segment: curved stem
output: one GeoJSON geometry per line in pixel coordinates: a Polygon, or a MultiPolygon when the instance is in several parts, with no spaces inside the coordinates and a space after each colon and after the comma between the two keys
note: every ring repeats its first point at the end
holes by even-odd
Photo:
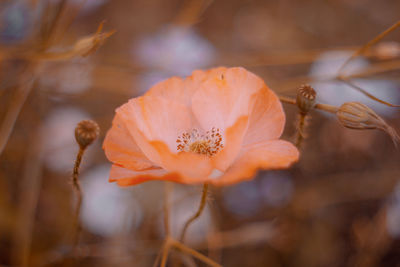
{"type": "Polygon", "coordinates": [[[195,221],[201,214],[204,209],[206,203],[206,199],[208,190],[208,185],[206,182],[203,186],[203,191],[202,193],[200,205],[196,213],[190,218],[188,220],[185,224],[180,237],[181,242],[184,242],[185,235],[187,230],[191,223],[195,221]]]}

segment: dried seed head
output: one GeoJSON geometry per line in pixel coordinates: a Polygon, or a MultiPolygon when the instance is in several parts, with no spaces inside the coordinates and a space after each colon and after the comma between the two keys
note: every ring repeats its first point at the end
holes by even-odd
{"type": "Polygon", "coordinates": [[[78,40],[75,44],[73,48],[73,52],[75,55],[79,55],[83,57],[85,57],[96,51],[105,41],[108,38],[115,33],[115,31],[103,32],[102,31],[104,25],[104,21],[99,24],[97,31],[96,32],[96,33],[78,40]]]}
{"type": "Polygon", "coordinates": [[[376,45],[373,50],[373,56],[377,58],[377,59],[386,60],[395,58],[400,56],[400,43],[396,42],[383,42],[376,45]]]}
{"type": "Polygon", "coordinates": [[[76,128],[75,129],[75,138],[81,149],[84,149],[89,145],[98,137],[100,130],[98,125],[95,121],[89,120],[82,120],[82,121],[78,123],[76,128]]]}
{"type": "Polygon", "coordinates": [[[309,85],[306,84],[299,87],[297,94],[296,103],[302,113],[307,113],[315,106],[316,102],[316,93],[314,89],[309,85]]]}
{"type": "Polygon", "coordinates": [[[361,103],[357,102],[347,102],[342,105],[336,113],[337,117],[343,126],[347,128],[354,129],[378,129],[382,130],[387,133],[391,137],[393,141],[396,146],[400,139],[395,130],[390,126],[379,116],[371,109],[367,106],[361,103]]]}

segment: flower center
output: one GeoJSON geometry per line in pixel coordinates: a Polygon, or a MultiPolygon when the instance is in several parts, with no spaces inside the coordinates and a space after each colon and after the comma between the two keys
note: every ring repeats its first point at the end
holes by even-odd
{"type": "Polygon", "coordinates": [[[219,129],[214,127],[210,130],[203,134],[200,133],[197,129],[193,129],[190,133],[186,132],[182,133],[176,140],[177,144],[177,151],[183,151],[206,155],[211,157],[217,153],[223,146],[222,140],[222,136],[219,129]]]}

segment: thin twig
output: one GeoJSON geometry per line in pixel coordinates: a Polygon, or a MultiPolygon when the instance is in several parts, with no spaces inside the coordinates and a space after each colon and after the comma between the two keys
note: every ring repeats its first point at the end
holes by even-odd
{"type": "Polygon", "coordinates": [[[13,129],[18,116],[27,98],[33,87],[34,83],[34,79],[30,78],[26,83],[18,87],[14,94],[14,96],[10,106],[6,113],[0,128],[0,155],[1,155],[7,143],[13,129]]]}
{"type": "Polygon", "coordinates": [[[291,104],[296,105],[296,99],[288,97],[283,96],[279,96],[279,98],[281,102],[291,104]]]}
{"type": "Polygon", "coordinates": [[[355,58],[360,55],[361,55],[367,51],[370,47],[377,43],[387,35],[396,29],[400,26],[400,21],[397,21],[396,23],[377,36],[371,40],[366,44],[353,53],[353,54],[350,58],[346,60],[342,66],[340,68],[338,72],[338,77],[342,76],[343,69],[355,58]]]}
{"type": "Polygon", "coordinates": [[[170,239],[171,238],[167,237],[162,249],[161,265],[159,266],[164,267],[165,267],[167,262],[170,246],[170,239]]]}
{"type": "Polygon", "coordinates": [[[187,254],[189,254],[201,261],[213,267],[221,267],[223,266],[215,262],[209,258],[193,249],[190,248],[186,246],[180,242],[171,239],[170,241],[171,245],[178,249],[187,254]]]}
{"type": "Polygon", "coordinates": [[[167,259],[170,246],[169,242],[170,238],[170,229],[169,216],[170,212],[169,207],[170,209],[169,200],[169,196],[172,189],[172,184],[168,182],[165,182],[164,191],[164,203],[163,207],[164,213],[164,228],[166,237],[165,238],[164,243],[161,249],[156,258],[155,262],[153,263],[153,267],[156,267],[161,258],[161,266],[165,266],[166,264],[167,259]]]}
{"type": "Polygon", "coordinates": [[[33,142],[33,145],[29,147],[24,165],[24,171],[21,182],[20,195],[18,211],[18,218],[16,228],[14,244],[15,245],[14,258],[16,265],[25,266],[29,266],[29,261],[35,217],[42,181],[42,169],[43,153],[42,144],[40,141],[40,130],[37,131],[33,138],[37,142],[33,142]]]}
{"type": "MultiPolygon", "coordinates": [[[[315,110],[316,109],[322,110],[327,112],[335,114],[338,110],[338,107],[326,104],[323,104],[319,103],[314,106],[315,110]]],[[[288,97],[283,96],[279,96],[280,101],[284,103],[293,104],[291,105],[296,105],[296,99],[288,97]]]]}
{"type": "Polygon", "coordinates": [[[326,104],[323,104],[319,103],[314,106],[315,110],[316,109],[322,110],[330,113],[336,114],[337,110],[338,112],[338,107],[326,104]]]}
{"type": "Polygon", "coordinates": [[[392,104],[388,102],[382,100],[369,93],[349,80],[350,79],[343,77],[339,77],[338,80],[350,86],[368,97],[378,102],[386,105],[392,107],[400,107],[400,105],[392,104]]]}
{"type": "Polygon", "coordinates": [[[188,220],[185,224],[180,237],[181,242],[184,242],[185,235],[190,224],[194,222],[202,213],[206,204],[206,201],[208,189],[208,185],[206,182],[203,186],[203,190],[199,207],[196,213],[190,218],[188,220]]]}

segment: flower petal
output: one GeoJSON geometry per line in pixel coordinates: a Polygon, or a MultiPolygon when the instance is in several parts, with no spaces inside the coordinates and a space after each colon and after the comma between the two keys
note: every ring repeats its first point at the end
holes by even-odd
{"type": "Polygon", "coordinates": [[[155,180],[170,180],[174,181],[178,177],[160,168],[151,169],[142,171],[135,171],[124,168],[114,164],[111,169],[109,178],[109,182],[116,182],[120,186],[129,186],[134,185],[148,181],[155,180]]]}
{"type": "Polygon", "coordinates": [[[257,169],[277,169],[286,168],[298,160],[299,152],[293,144],[283,140],[272,140],[250,145],[244,150],[234,164],[221,176],[210,181],[213,185],[227,185],[251,179],[256,173],[257,169]]]}
{"type": "Polygon", "coordinates": [[[181,104],[187,106],[191,106],[191,100],[193,95],[199,87],[195,85],[199,83],[193,80],[192,77],[188,77],[184,80],[178,77],[173,77],[163,81],[162,81],[153,86],[146,94],[146,96],[160,97],[168,100],[172,102],[181,104]]]}
{"type": "Polygon", "coordinates": [[[169,172],[161,168],[154,168],[146,170],[140,171],[135,171],[124,168],[114,164],[111,169],[109,178],[109,182],[116,182],[120,186],[129,186],[138,184],[149,181],[156,180],[160,180],[169,181],[186,184],[201,183],[205,182],[202,180],[194,180],[189,177],[182,176],[177,173],[169,172]]]}
{"type": "MultiPolygon", "coordinates": [[[[249,115],[254,103],[254,95],[266,85],[260,78],[253,74],[242,68],[218,68],[211,70],[204,76],[199,88],[193,96],[192,103],[193,112],[203,130],[208,130],[214,127],[216,128],[225,129],[233,125],[239,117],[249,115]]],[[[192,75],[202,76],[202,72],[197,72],[192,75]]],[[[198,80],[195,76],[193,79],[198,80]]]]}
{"type": "Polygon", "coordinates": [[[243,146],[255,143],[276,139],[280,137],[283,131],[285,123],[285,115],[281,104],[278,98],[275,93],[271,90],[265,86],[265,89],[258,93],[256,98],[256,102],[250,115],[249,127],[243,141],[243,146]]]}
{"type": "Polygon", "coordinates": [[[241,116],[233,126],[225,130],[224,135],[224,148],[212,158],[213,162],[215,168],[221,171],[225,171],[232,163],[237,157],[242,147],[242,142],[243,138],[246,133],[248,122],[248,116],[241,116]]]}
{"type": "Polygon", "coordinates": [[[211,173],[213,169],[212,161],[208,156],[204,155],[187,152],[180,152],[176,154],[171,152],[167,146],[163,142],[157,141],[150,141],[151,144],[159,154],[161,159],[161,166],[170,172],[178,173],[182,176],[187,177],[191,179],[191,183],[195,183],[208,180],[206,179],[211,173]]]}
{"type": "MultiPolygon", "coordinates": [[[[136,142],[145,155],[154,163],[154,165],[162,167],[168,171],[178,173],[182,176],[193,180],[193,182],[204,180],[206,179],[213,169],[211,159],[204,155],[185,152],[176,153],[176,139],[179,134],[172,132],[180,130],[172,127],[171,132],[175,135],[173,141],[174,142],[173,149],[175,150],[171,150],[169,145],[163,139],[150,139],[151,137],[158,138],[157,134],[150,124],[150,122],[154,123],[158,118],[148,118],[156,115],[150,115],[147,111],[142,109],[144,104],[139,102],[140,99],[138,100],[129,101],[130,105],[125,105],[118,109],[117,113],[122,115],[124,120],[128,121],[127,128],[130,133],[134,138],[136,142]],[[138,128],[139,122],[135,121],[141,117],[141,115],[143,120],[147,120],[145,125],[142,125],[142,129],[138,128]],[[142,130],[148,133],[147,137],[142,130]]],[[[167,134],[171,125],[166,124],[158,131],[162,133],[167,134]]],[[[150,97],[144,101],[157,100],[150,97]]],[[[170,110],[175,110],[172,106],[170,110]]],[[[171,120],[171,124],[175,124],[171,120]]],[[[155,102],[161,105],[160,102],[155,102]]],[[[176,105],[182,107],[182,105],[176,105]]],[[[168,113],[168,111],[163,112],[168,113]]]]}
{"type": "MultiPolygon", "coordinates": [[[[194,127],[197,123],[189,108],[179,103],[175,103],[165,98],[150,96],[145,96],[130,100],[128,103],[120,107],[117,111],[125,121],[130,121],[128,130],[132,130],[131,128],[135,127],[142,132],[145,138],[149,140],[159,140],[165,142],[171,151],[177,152],[177,145],[176,141],[178,136],[194,127]]],[[[141,147],[141,142],[137,142],[139,146],[150,159],[152,159],[150,153],[146,154],[147,150],[143,147],[141,147]]],[[[132,134],[136,138],[136,135],[132,134]]]]}
{"type": "Polygon", "coordinates": [[[106,136],[103,144],[103,148],[107,157],[111,162],[116,163],[130,169],[139,170],[146,169],[152,167],[153,163],[149,161],[140,149],[127,129],[124,120],[121,119],[120,115],[117,114],[114,119],[112,124],[112,128],[108,132],[106,136]]]}

